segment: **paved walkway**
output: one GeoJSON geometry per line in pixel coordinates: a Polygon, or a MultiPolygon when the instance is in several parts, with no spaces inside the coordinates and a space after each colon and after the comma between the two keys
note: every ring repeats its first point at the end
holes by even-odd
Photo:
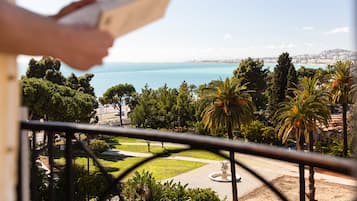
{"type": "MultiPolygon", "coordinates": [[[[209,164],[204,166],[169,179],[168,180],[172,179],[177,182],[186,183],[191,187],[210,188],[217,192],[221,199],[222,198],[227,197],[228,201],[232,200],[231,183],[227,183],[215,182],[209,179],[208,176],[211,172],[220,171],[221,164],[215,164],[209,164]]],[[[236,154],[236,158],[243,163],[252,169],[257,172],[267,180],[271,181],[281,176],[286,175],[298,177],[298,169],[297,165],[292,164],[269,159],[260,158],[252,156],[240,154],[236,154]]],[[[243,196],[257,188],[261,187],[264,184],[257,179],[248,172],[237,166],[236,168],[237,172],[242,178],[241,182],[237,183],[238,189],[238,195],[239,197],[243,196]]],[[[350,180],[323,174],[316,173],[314,178],[330,182],[343,184],[348,185],[356,185],[355,181],[350,180]]],[[[306,171],[304,176],[308,177],[308,171],[306,171]]]]}

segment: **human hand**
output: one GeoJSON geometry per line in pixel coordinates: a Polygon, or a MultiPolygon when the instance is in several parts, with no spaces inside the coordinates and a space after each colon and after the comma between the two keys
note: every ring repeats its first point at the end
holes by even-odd
{"type": "Polygon", "coordinates": [[[65,43],[64,49],[57,49],[55,56],[59,58],[70,66],[79,70],[87,70],[91,67],[95,65],[101,65],[104,57],[108,55],[108,49],[112,46],[114,38],[107,32],[96,29],[88,28],[66,27],[64,37],[65,39],[61,42],[65,43]]]}
{"type": "Polygon", "coordinates": [[[82,0],[74,2],[62,8],[56,15],[52,16],[51,17],[57,20],[62,17],[68,14],[85,6],[91,4],[95,2],[97,0],[82,0]]]}

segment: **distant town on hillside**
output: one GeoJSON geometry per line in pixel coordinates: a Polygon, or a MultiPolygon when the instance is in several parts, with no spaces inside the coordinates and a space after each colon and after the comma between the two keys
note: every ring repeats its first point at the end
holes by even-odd
{"type": "MultiPolygon", "coordinates": [[[[346,50],[342,49],[333,49],[331,50],[327,50],[323,51],[318,54],[308,54],[298,55],[292,56],[293,60],[293,63],[306,64],[334,64],[335,62],[340,60],[343,61],[349,60],[354,61],[357,59],[357,52],[355,51],[346,50]]],[[[190,62],[199,63],[237,63],[241,60],[239,59],[227,59],[223,60],[196,60],[190,62]]],[[[278,58],[276,57],[263,57],[258,59],[263,59],[265,63],[274,63],[276,62],[278,58]]]]}

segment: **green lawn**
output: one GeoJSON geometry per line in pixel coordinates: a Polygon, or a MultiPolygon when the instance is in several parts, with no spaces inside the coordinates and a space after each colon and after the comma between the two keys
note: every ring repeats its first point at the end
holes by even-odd
{"type": "Polygon", "coordinates": [[[191,151],[180,152],[182,153],[173,154],[173,156],[184,156],[188,157],[204,159],[213,160],[226,160],[222,157],[218,156],[217,155],[207,151],[201,150],[189,150],[191,151]]]}
{"type": "Polygon", "coordinates": [[[133,138],[121,137],[114,137],[110,139],[113,141],[115,141],[119,143],[124,143],[122,142],[129,143],[142,142],[146,142],[143,140],[133,138]]]}
{"type": "MultiPolygon", "coordinates": [[[[144,170],[152,172],[156,179],[161,180],[173,177],[175,176],[202,166],[205,164],[203,163],[196,162],[177,160],[159,158],[151,162],[144,165],[137,169],[140,173],[143,169],[144,170]]],[[[136,163],[144,159],[145,158],[134,157],[130,157],[123,160],[108,160],[98,159],[104,167],[119,168],[119,171],[114,171],[110,173],[117,176],[122,172],[136,163]]],[[[77,157],[74,164],[81,165],[87,167],[87,157],[77,157]]],[[[90,171],[98,171],[98,168],[94,166],[92,160],[90,160],[90,171]]],[[[64,164],[64,157],[59,159],[55,160],[55,162],[60,164],[64,164]]]]}
{"type": "MultiPolygon", "coordinates": [[[[189,150],[191,151],[180,152],[182,153],[173,154],[173,156],[184,156],[188,157],[205,159],[212,160],[223,160],[225,159],[221,157],[207,151],[199,150],[189,150]]],[[[147,145],[130,145],[127,144],[123,145],[115,145],[115,149],[123,150],[128,151],[144,153],[148,153],[148,149],[147,145]]],[[[164,149],[160,146],[155,146],[151,145],[150,148],[150,153],[158,153],[163,152],[166,148],[166,150],[175,149],[175,147],[164,147],[164,149]]]]}
{"type": "MultiPolygon", "coordinates": [[[[135,145],[123,144],[121,145],[114,145],[115,149],[118,149],[128,151],[144,153],[149,153],[148,150],[148,146],[146,145],[135,145]]],[[[159,153],[164,151],[165,149],[164,149],[160,146],[155,146],[151,145],[150,148],[150,152],[153,153],[159,153]]],[[[173,149],[175,147],[166,147],[166,149],[173,149]]]]}

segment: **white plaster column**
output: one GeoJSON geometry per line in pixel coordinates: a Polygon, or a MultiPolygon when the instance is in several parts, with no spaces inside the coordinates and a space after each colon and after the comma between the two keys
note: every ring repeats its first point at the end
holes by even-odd
{"type": "MultiPolygon", "coordinates": [[[[0,175],[1,173],[0,182],[0,201],[15,201],[16,197],[17,171],[17,164],[19,125],[18,117],[19,115],[19,101],[20,97],[19,88],[19,83],[17,79],[16,55],[1,54],[0,52],[0,175]]],[[[0,30],[4,28],[0,26],[0,30]]]]}

